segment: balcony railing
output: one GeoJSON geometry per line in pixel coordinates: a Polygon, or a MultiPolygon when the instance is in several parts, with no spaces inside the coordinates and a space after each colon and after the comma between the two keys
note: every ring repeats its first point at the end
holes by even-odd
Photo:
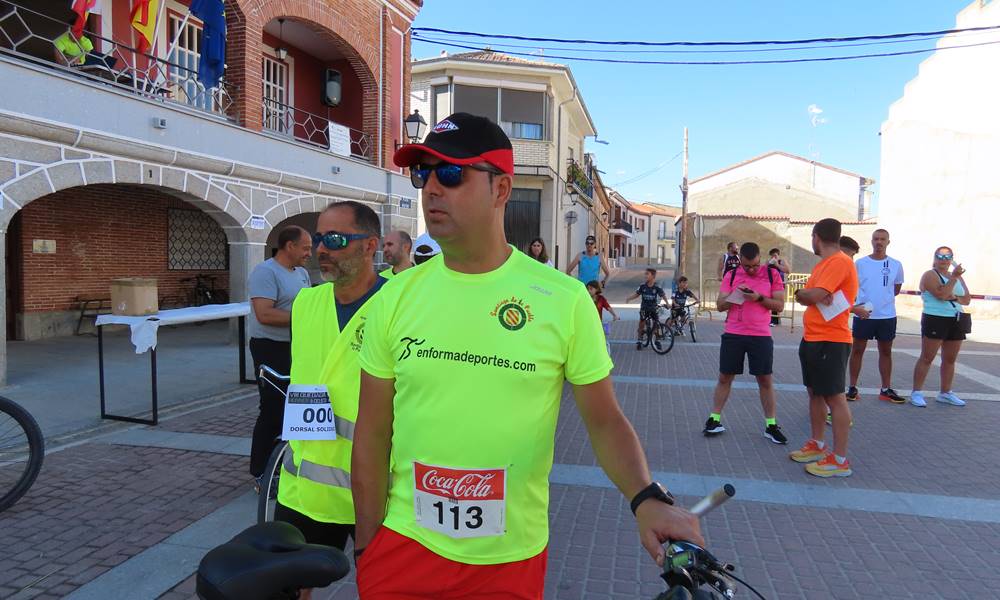
{"type": "MultiPolygon", "coordinates": [[[[330,124],[336,122],[266,97],[262,99],[263,113],[263,127],[270,131],[294,138],[299,141],[331,150],[330,124]]],[[[371,162],[373,145],[371,136],[359,130],[348,128],[350,140],[350,155],[371,162]]]]}
{"type": "Polygon", "coordinates": [[[616,229],[624,231],[628,233],[633,233],[633,225],[625,221],[621,221],[617,220],[612,223],[611,229],[616,229]]]}
{"type": "MultiPolygon", "coordinates": [[[[176,103],[221,116],[226,116],[233,103],[233,88],[223,80],[218,87],[207,89],[197,78],[197,57],[193,53],[178,62],[172,62],[85,30],[79,40],[70,32],[65,22],[12,2],[0,2],[0,52],[78,76],[153,100],[176,103]],[[56,48],[56,41],[64,35],[69,35],[68,42],[79,54],[70,58],[56,48]],[[94,49],[82,52],[90,44],[94,49]]],[[[181,57],[183,53],[175,52],[175,56],[181,57]]]]}
{"type": "Polygon", "coordinates": [[[659,240],[663,241],[670,240],[674,240],[676,236],[672,233],[658,233],[656,239],[659,240]]]}
{"type": "Polygon", "coordinates": [[[588,176],[582,165],[572,160],[569,163],[567,171],[567,185],[569,194],[580,193],[592,199],[594,196],[594,184],[588,176]]]}

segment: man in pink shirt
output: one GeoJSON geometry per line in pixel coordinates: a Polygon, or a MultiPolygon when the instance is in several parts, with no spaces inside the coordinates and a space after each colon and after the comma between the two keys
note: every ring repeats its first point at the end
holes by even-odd
{"type": "Polygon", "coordinates": [[[772,379],[773,347],[770,326],[771,311],[784,309],[784,286],[780,273],[769,265],[761,263],[760,249],[756,243],[746,242],[739,249],[739,266],[723,275],[717,307],[720,312],[728,312],[720,349],[720,374],[714,393],[714,406],[703,431],[706,436],[718,435],[726,431],[721,422],[721,414],[730,393],[732,382],[737,374],[743,374],[745,356],[749,365],[749,372],[756,377],[766,423],[764,436],[775,444],[787,444],[787,439],[776,422],[776,402],[772,379]]]}

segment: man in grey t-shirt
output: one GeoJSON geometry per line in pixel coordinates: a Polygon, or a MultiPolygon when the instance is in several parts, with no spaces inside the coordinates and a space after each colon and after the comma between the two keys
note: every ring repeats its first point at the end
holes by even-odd
{"type": "MultiPolygon", "coordinates": [[[[249,344],[254,363],[255,373],[259,373],[261,364],[265,364],[282,374],[289,374],[291,359],[290,338],[290,323],[292,303],[300,290],[311,286],[308,273],[303,266],[312,254],[312,238],[306,230],[297,226],[288,226],[279,233],[277,254],[254,268],[249,278],[248,293],[252,308],[248,328],[250,339],[249,344]]],[[[269,384],[258,382],[260,401],[260,411],[254,428],[251,451],[250,472],[256,479],[262,474],[275,440],[280,433],[283,417],[284,399],[269,384]]]]}

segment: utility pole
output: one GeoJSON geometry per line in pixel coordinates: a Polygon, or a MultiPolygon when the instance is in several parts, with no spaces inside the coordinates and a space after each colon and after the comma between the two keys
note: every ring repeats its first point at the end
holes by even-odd
{"type": "Polygon", "coordinates": [[[684,131],[682,183],[680,187],[682,195],[681,244],[680,263],[675,269],[675,280],[680,276],[685,268],[687,251],[687,218],[688,204],[687,200],[688,196],[688,130],[685,126],[684,131]]]}

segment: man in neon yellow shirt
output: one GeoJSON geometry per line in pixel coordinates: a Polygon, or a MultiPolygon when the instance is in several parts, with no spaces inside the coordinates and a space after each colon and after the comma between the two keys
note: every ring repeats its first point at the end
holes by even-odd
{"type": "Polygon", "coordinates": [[[77,38],[68,30],[63,34],[52,41],[55,48],[55,59],[61,64],[68,66],[79,66],[85,64],[88,53],[92,52],[94,48],[92,41],[84,34],[77,38]]]}
{"type": "Polygon", "coordinates": [[[427,231],[439,242],[443,254],[401,274],[375,299],[361,352],[362,379],[352,465],[352,483],[357,519],[358,587],[361,600],[479,598],[542,599],[548,541],[548,477],[553,458],[555,425],[564,381],[570,382],[597,459],[636,513],[641,543],[659,563],[663,558],[662,542],[671,539],[702,540],[696,518],[674,505],[664,487],[652,481],[639,440],[618,406],[609,374],[613,366],[604,348],[602,327],[586,289],[574,279],[524,255],[506,244],[502,221],[513,183],[513,151],[508,137],[490,120],[458,112],[436,125],[423,144],[406,145],[395,154],[396,165],[410,167],[414,187],[421,188],[427,231]]]}
{"type": "Polygon", "coordinates": [[[298,426],[289,420],[290,431],[313,429],[304,424],[333,423],[336,435],[316,436],[293,434],[291,439],[283,460],[274,519],[292,523],[303,533],[307,542],[344,548],[348,537],[354,534],[354,514],[350,483],[350,466],[354,425],[357,414],[360,373],[358,358],[373,298],[387,280],[375,274],[373,261],[381,229],[377,214],[367,205],[354,201],[333,203],[320,213],[312,241],[325,284],[298,291],[291,309],[291,362],[289,400],[285,413],[286,419],[295,413],[295,394],[310,394],[316,407],[313,414],[324,413],[322,418],[310,417],[298,426]]]}
{"type": "Polygon", "coordinates": [[[383,239],[383,259],[391,266],[379,273],[381,276],[388,279],[413,266],[410,257],[413,242],[411,237],[407,232],[400,230],[394,230],[385,235],[383,239]]]}

